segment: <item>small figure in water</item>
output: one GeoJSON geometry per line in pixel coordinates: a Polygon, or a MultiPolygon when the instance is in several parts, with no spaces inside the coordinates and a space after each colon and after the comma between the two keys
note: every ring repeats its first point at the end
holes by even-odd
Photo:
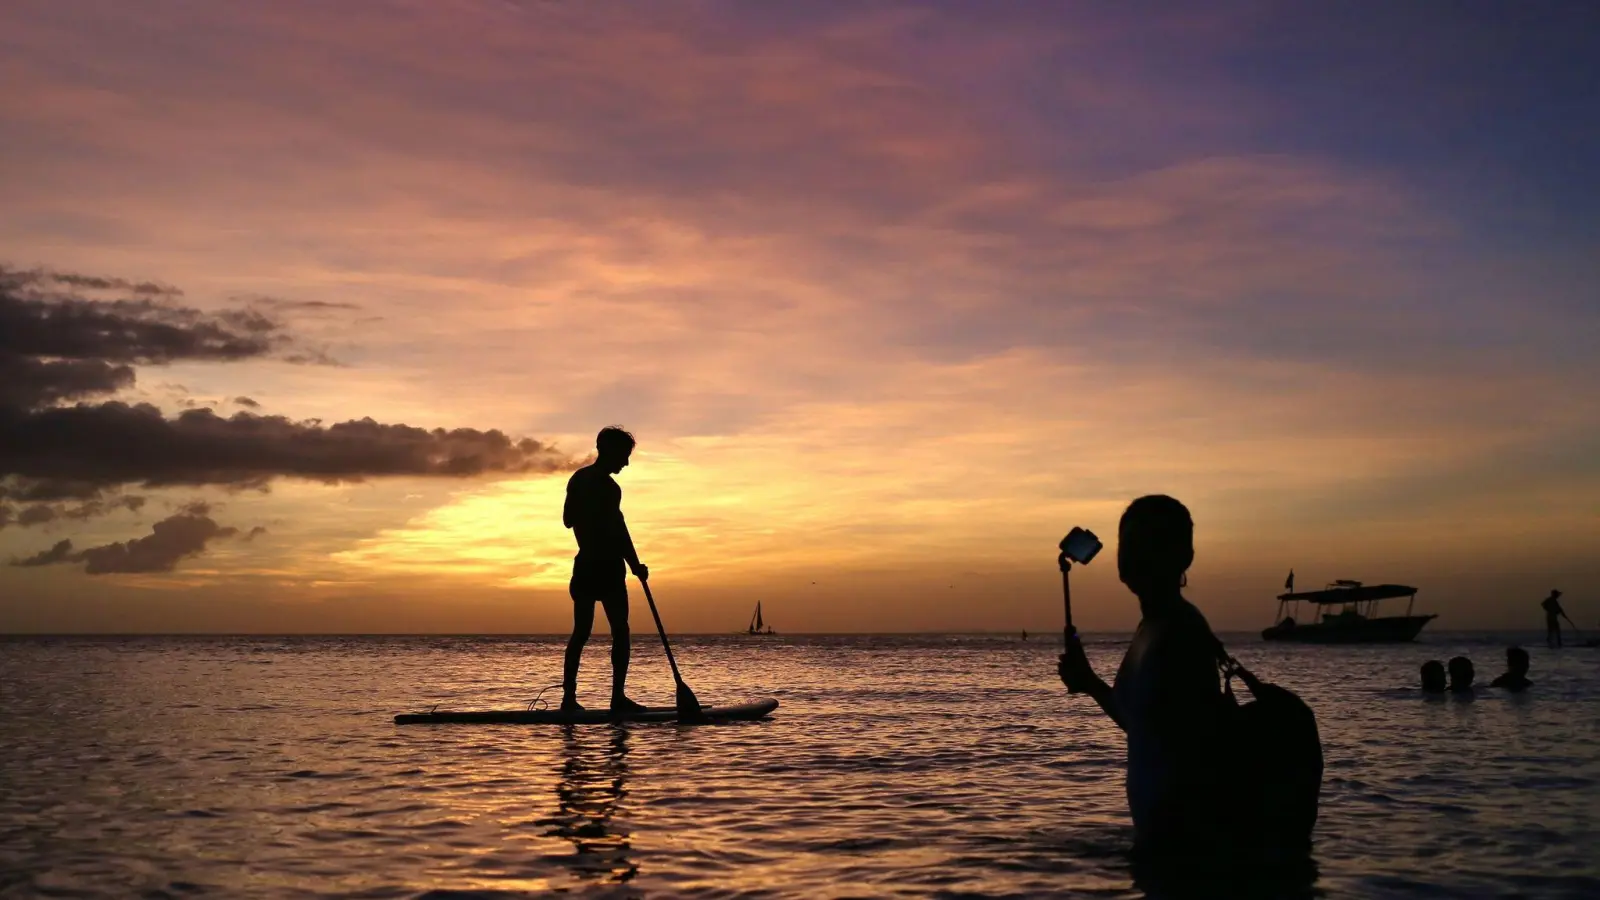
{"type": "Polygon", "coordinates": [[[1554,648],[1562,648],[1561,626],[1560,620],[1565,614],[1559,602],[1561,591],[1553,589],[1550,594],[1541,604],[1546,614],[1547,636],[1547,646],[1554,648]]]}
{"type": "Polygon", "coordinates": [[[1462,656],[1456,656],[1449,661],[1448,668],[1450,681],[1448,690],[1452,693],[1473,693],[1474,667],[1469,658],[1462,656]]]}
{"type": "Polygon", "coordinates": [[[648,577],[648,568],[640,562],[620,508],[622,492],[612,476],[628,465],[636,441],[631,434],[613,425],[600,431],[596,439],[597,461],[574,472],[568,483],[563,515],[564,524],[573,531],[579,547],[569,588],[574,605],[574,628],[566,650],[561,710],[574,713],[583,709],[576,700],[576,686],[582,651],[592,631],[596,602],[603,606],[612,634],[613,681],[610,708],[613,712],[633,712],[644,708],[624,694],[630,655],[629,607],[625,563],[642,582],[648,577]]]}
{"type": "Polygon", "coordinates": [[[1226,762],[1222,743],[1227,705],[1217,667],[1218,642],[1202,613],[1180,594],[1194,556],[1192,518],[1183,504],[1168,496],[1145,496],[1134,501],[1123,514],[1119,527],[1117,560],[1120,579],[1138,597],[1142,618],[1112,685],[1107,685],[1091,668],[1080,641],[1070,640],[1057,669],[1069,692],[1089,694],[1127,735],[1126,790],[1135,830],[1135,849],[1162,857],[1202,857],[1228,849],[1231,835],[1218,825],[1218,812],[1231,808],[1224,778],[1219,775],[1226,762]]]}
{"type": "Polygon", "coordinates": [[[1525,649],[1513,646],[1506,649],[1507,671],[1492,682],[1490,687],[1503,688],[1513,692],[1521,692],[1532,686],[1532,682],[1526,677],[1530,666],[1530,657],[1525,649]]]}
{"type": "Polygon", "coordinates": [[[1447,689],[1446,673],[1445,666],[1439,660],[1430,660],[1421,665],[1421,690],[1427,694],[1444,694],[1447,689]]]}

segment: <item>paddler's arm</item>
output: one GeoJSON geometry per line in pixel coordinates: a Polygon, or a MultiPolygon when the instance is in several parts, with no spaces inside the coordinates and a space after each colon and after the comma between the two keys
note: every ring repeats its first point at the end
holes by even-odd
{"type": "Polygon", "coordinates": [[[635,575],[642,581],[648,579],[648,567],[641,563],[634,547],[625,519],[619,509],[617,516],[617,521],[620,532],[620,537],[624,558],[635,575]]]}

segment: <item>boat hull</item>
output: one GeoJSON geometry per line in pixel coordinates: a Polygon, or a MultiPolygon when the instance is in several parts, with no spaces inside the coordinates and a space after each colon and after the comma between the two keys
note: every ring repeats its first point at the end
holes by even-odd
{"type": "Polygon", "coordinates": [[[1415,641],[1423,627],[1437,615],[1425,615],[1381,617],[1349,622],[1297,624],[1289,627],[1278,625],[1265,629],[1262,633],[1263,640],[1326,644],[1363,643],[1403,643],[1415,641]]]}

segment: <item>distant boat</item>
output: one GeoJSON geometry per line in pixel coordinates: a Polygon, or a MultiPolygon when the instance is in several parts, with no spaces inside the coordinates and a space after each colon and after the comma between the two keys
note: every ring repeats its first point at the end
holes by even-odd
{"type": "Polygon", "coordinates": [[[746,634],[753,635],[775,635],[776,633],[770,626],[764,623],[762,615],[761,603],[758,601],[753,614],[751,621],[747,629],[746,634]]]}
{"type": "Polygon", "coordinates": [[[1417,588],[1395,584],[1365,585],[1358,581],[1336,580],[1323,590],[1281,593],[1276,624],[1262,631],[1262,639],[1314,643],[1401,643],[1414,641],[1424,626],[1437,616],[1433,614],[1412,615],[1417,588]],[[1405,616],[1378,616],[1379,601],[1400,597],[1409,599],[1405,616]],[[1321,621],[1299,622],[1294,616],[1301,601],[1313,604],[1321,621]],[[1339,607],[1337,612],[1324,612],[1328,607],[1339,607]]]}

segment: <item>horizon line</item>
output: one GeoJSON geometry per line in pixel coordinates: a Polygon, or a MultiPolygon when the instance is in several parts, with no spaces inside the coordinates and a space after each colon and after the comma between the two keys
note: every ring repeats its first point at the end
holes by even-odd
{"type": "MultiPolygon", "coordinates": [[[[136,631],[20,632],[0,632],[0,638],[78,638],[241,637],[245,638],[382,637],[386,638],[421,637],[568,638],[571,632],[360,632],[356,631],[256,632],[202,631],[183,632],[161,631],[140,632],[136,631]]],[[[793,631],[768,634],[750,634],[746,632],[682,632],[669,636],[675,638],[700,637],[797,637],[1014,636],[1022,633],[1022,629],[1006,630],[845,631],[793,631]]],[[[1516,633],[1543,634],[1539,628],[1489,628],[1439,629],[1431,634],[1493,634],[1516,633]]],[[[1079,630],[1082,635],[1132,635],[1133,629],[1118,630],[1079,630]]],[[[1216,629],[1215,634],[1260,634],[1259,629],[1216,629]]],[[[1029,635],[1056,635],[1054,629],[1029,633],[1029,635]]],[[[1420,639],[1409,643],[1419,644],[1427,642],[1420,639]]],[[[597,637],[608,633],[596,630],[597,637]]]]}

